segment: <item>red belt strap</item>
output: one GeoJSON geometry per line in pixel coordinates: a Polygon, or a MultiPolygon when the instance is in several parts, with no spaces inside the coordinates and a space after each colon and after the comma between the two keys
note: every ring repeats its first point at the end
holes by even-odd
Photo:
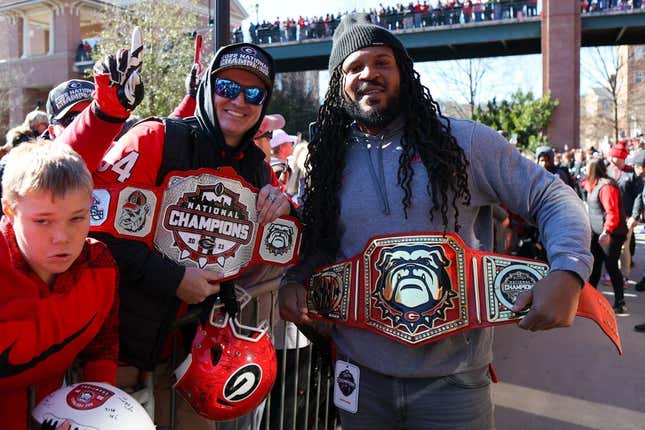
{"type": "Polygon", "coordinates": [[[218,169],[201,169],[192,171],[170,172],[161,187],[133,184],[117,185],[94,189],[90,212],[91,220],[91,231],[109,233],[116,237],[142,241],[179,264],[201,268],[218,274],[222,280],[234,278],[242,271],[254,264],[261,263],[279,265],[295,264],[300,243],[301,224],[296,218],[288,216],[280,217],[273,222],[262,226],[258,224],[256,206],[257,190],[241,178],[229,166],[218,169]]]}
{"type": "MultiPolygon", "coordinates": [[[[511,309],[519,295],[529,290],[549,272],[549,266],[543,262],[470,249],[456,233],[409,233],[400,235],[380,236],[370,239],[362,253],[350,259],[319,269],[309,280],[307,298],[309,313],[312,318],[330,320],[335,323],[366,329],[409,346],[424,345],[470,329],[518,322],[523,315],[514,313],[511,309]]],[[[582,290],[576,315],[593,319],[622,354],[622,349],[615,315],[607,299],[588,283],[582,290]]]]}

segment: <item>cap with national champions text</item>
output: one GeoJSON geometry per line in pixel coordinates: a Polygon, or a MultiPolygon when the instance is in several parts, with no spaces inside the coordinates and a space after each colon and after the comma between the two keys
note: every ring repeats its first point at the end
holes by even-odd
{"type": "Polygon", "coordinates": [[[60,120],[78,103],[92,100],[92,94],[95,89],[94,83],[82,80],[73,79],[61,83],[50,91],[47,99],[46,108],[50,123],[56,120],[60,120]]]}
{"type": "Polygon", "coordinates": [[[272,57],[260,47],[247,43],[239,43],[222,47],[216,54],[213,60],[213,64],[211,73],[215,75],[221,71],[232,68],[237,68],[246,70],[256,75],[265,84],[267,89],[272,89],[275,75],[274,64],[272,57]]]}

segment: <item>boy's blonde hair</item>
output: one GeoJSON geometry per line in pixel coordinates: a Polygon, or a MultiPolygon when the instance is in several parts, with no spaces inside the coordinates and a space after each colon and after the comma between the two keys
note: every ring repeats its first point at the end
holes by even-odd
{"type": "Polygon", "coordinates": [[[93,186],[92,178],[82,158],[72,149],[68,145],[40,139],[32,145],[22,145],[12,150],[5,158],[6,164],[2,181],[2,197],[12,209],[20,198],[32,192],[49,191],[56,197],[64,197],[67,192],[78,190],[86,190],[91,193],[93,186]]]}

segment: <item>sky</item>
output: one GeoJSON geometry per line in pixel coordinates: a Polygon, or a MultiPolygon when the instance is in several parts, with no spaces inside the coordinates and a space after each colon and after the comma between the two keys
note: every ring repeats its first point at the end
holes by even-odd
{"type": "MultiPolygon", "coordinates": [[[[485,71],[477,97],[477,103],[484,103],[494,97],[501,99],[506,98],[519,89],[532,92],[537,96],[542,95],[542,73],[541,54],[530,55],[488,58],[482,59],[479,67],[483,67],[485,71]]],[[[256,22],[256,11],[258,21],[273,21],[279,16],[281,20],[287,17],[297,17],[301,15],[310,17],[353,10],[362,11],[379,5],[379,3],[394,5],[400,1],[378,0],[326,0],[322,1],[264,0],[239,0],[250,15],[250,19],[244,22],[243,27],[247,29],[251,21],[256,22]]],[[[415,63],[415,67],[420,74],[422,81],[430,90],[435,99],[463,103],[467,102],[463,85],[446,83],[446,77],[459,72],[459,65],[454,61],[436,61],[432,62],[415,63]]],[[[322,95],[326,91],[327,73],[323,72],[320,76],[322,95]]],[[[590,85],[581,75],[581,94],[587,93],[590,85]]],[[[583,49],[580,56],[584,58],[587,50],[583,49]]],[[[436,0],[431,0],[430,3],[436,3],[436,0]]]]}

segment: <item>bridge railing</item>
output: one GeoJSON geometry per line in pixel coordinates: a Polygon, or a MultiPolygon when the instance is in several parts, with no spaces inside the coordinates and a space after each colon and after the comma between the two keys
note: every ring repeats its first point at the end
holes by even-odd
{"type": "MultiPolygon", "coordinates": [[[[406,8],[399,10],[392,9],[380,14],[375,10],[371,10],[372,21],[392,31],[401,31],[420,28],[462,24],[467,25],[471,23],[510,19],[520,19],[539,15],[541,11],[536,0],[518,0],[499,3],[476,3],[472,2],[470,7],[464,7],[462,3],[451,7],[419,9],[410,10],[406,8]]],[[[271,23],[258,25],[253,25],[249,28],[250,42],[261,44],[292,42],[316,39],[326,39],[332,37],[335,30],[340,21],[341,16],[329,15],[312,20],[283,22],[278,26],[271,23]]],[[[234,41],[242,41],[242,30],[240,29],[233,34],[234,41]]]]}
{"type": "MultiPolygon", "coordinates": [[[[406,9],[383,14],[371,11],[372,21],[394,32],[404,32],[412,30],[451,25],[459,25],[466,26],[478,23],[505,20],[518,20],[541,16],[541,4],[534,0],[510,0],[505,2],[472,3],[471,7],[456,6],[412,11],[406,9]]],[[[283,22],[278,26],[272,23],[258,25],[252,24],[248,29],[248,35],[239,28],[232,36],[234,42],[248,41],[258,44],[275,44],[299,42],[331,38],[342,16],[327,15],[314,20],[283,22]]],[[[626,2],[619,0],[592,1],[581,2],[581,12],[583,16],[593,14],[616,14],[634,12],[645,12],[645,0],[633,0],[626,2]]]]}

